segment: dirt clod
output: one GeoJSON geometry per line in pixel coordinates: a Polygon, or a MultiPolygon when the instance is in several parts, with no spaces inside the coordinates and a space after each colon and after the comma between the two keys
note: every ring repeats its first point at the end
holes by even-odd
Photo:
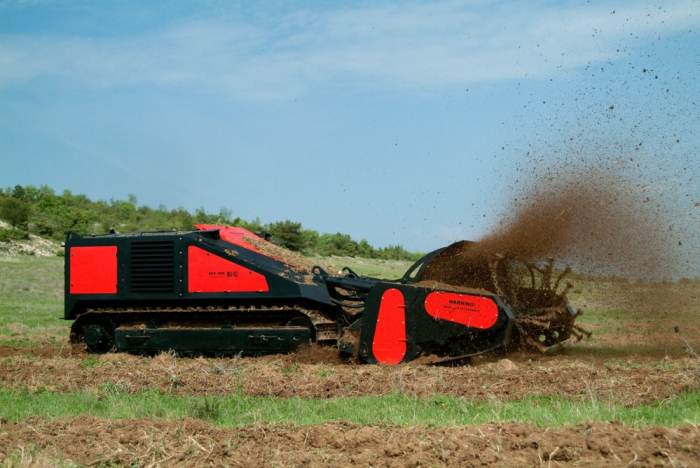
{"type": "Polygon", "coordinates": [[[514,363],[508,359],[501,359],[496,365],[496,369],[500,371],[501,372],[506,372],[518,370],[518,366],[514,363]]]}

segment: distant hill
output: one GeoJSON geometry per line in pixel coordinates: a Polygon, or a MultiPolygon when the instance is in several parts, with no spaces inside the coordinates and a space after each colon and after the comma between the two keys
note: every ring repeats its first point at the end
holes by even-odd
{"type": "Polygon", "coordinates": [[[264,224],[258,219],[247,221],[235,216],[229,209],[222,208],[218,214],[207,214],[203,208],[197,208],[193,214],[180,207],[169,210],[163,205],[155,209],[145,206],[138,206],[136,197],[130,194],[127,200],[93,201],[84,194],[74,195],[69,189],[59,194],[45,184],[39,187],[18,185],[4,190],[0,189],[0,218],[12,228],[0,228],[0,240],[11,239],[17,242],[29,239],[29,234],[59,242],[64,240],[66,232],[72,230],[82,234],[97,234],[106,233],[113,229],[118,232],[170,230],[192,230],[194,224],[200,223],[229,225],[242,227],[256,233],[267,232],[271,234],[273,242],[290,250],[309,255],[317,254],[326,256],[331,255],[380,259],[416,261],[422,256],[422,252],[409,252],[399,245],[376,248],[370,245],[366,239],[357,242],[348,235],[340,233],[331,234],[303,228],[301,223],[288,220],[264,224]]]}

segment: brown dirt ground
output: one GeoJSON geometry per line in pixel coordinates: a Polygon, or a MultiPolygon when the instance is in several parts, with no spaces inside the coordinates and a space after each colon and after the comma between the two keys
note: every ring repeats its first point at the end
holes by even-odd
{"type": "Polygon", "coordinates": [[[61,357],[84,358],[88,356],[86,351],[78,349],[72,349],[67,337],[62,337],[65,342],[65,346],[59,347],[47,343],[47,345],[30,347],[31,346],[7,346],[0,344],[0,358],[8,358],[22,356],[40,358],[46,358],[61,357]]]}
{"type": "Polygon", "coordinates": [[[629,406],[662,400],[697,386],[696,370],[698,362],[685,356],[656,360],[652,358],[631,360],[607,359],[572,360],[566,356],[544,357],[530,353],[509,356],[512,360],[483,357],[480,363],[471,366],[433,367],[412,364],[395,366],[371,366],[342,363],[335,349],[307,349],[300,354],[259,358],[183,359],[164,354],[152,358],[122,354],[110,354],[93,357],[54,349],[58,356],[47,355],[40,357],[20,353],[0,360],[0,386],[17,390],[65,392],[84,390],[98,392],[102,385],[111,384],[128,393],[134,393],[146,388],[158,388],[161,392],[177,395],[224,395],[239,391],[252,396],[274,396],[282,398],[323,398],[375,396],[396,392],[423,397],[445,395],[485,401],[519,400],[531,396],[562,396],[575,401],[588,401],[592,396],[598,400],[629,406]]]}
{"type": "Polygon", "coordinates": [[[619,422],[582,424],[557,429],[541,428],[518,423],[496,423],[463,427],[405,427],[385,425],[359,425],[341,421],[311,426],[297,426],[282,424],[257,424],[233,428],[216,427],[202,421],[188,418],[177,420],[127,420],[105,421],[86,416],[50,421],[34,417],[15,424],[1,423],[0,428],[0,463],[9,465],[14,461],[23,466],[40,466],[77,463],[92,466],[275,466],[279,467],[352,466],[490,466],[513,467],[536,466],[696,466],[700,456],[700,431],[694,425],[671,428],[652,426],[635,429],[619,422]]]}
{"type": "Polygon", "coordinates": [[[488,354],[472,358],[470,363],[451,367],[429,367],[414,362],[396,367],[359,365],[341,357],[335,348],[308,347],[293,355],[273,355],[260,358],[184,359],[165,354],[155,357],[142,357],[122,353],[90,356],[78,348],[72,348],[65,337],[63,347],[48,343],[36,347],[0,345],[0,386],[6,388],[64,392],[79,390],[98,390],[102,384],[112,383],[130,394],[148,387],[179,395],[223,395],[239,389],[248,395],[263,396],[318,398],[381,395],[394,391],[426,398],[440,394],[480,400],[516,400],[529,396],[558,396],[583,401],[589,399],[592,391],[596,398],[630,406],[667,398],[699,383],[692,373],[697,371],[700,361],[689,358],[683,347],[685,338],[696,351],[700,351],[700,330],[697,285],[672,285],[665,288],[639,285],[626,285],[616,294],[610,294],[605,285],[598,285],[586,293],[594,301],[611,301],[626,311],[623,320],[600,313],[587,327],[594,331],[593,339],[577,342],[573,340],[544,354],[523,351],[510,355],[488,354]],[[655,310],[654,300],[666,298],[664,310],[672,315],[655,310]],[[674,333],[673,325],[680,316],[686,319],[678,324],[681,333],[674,333]],[[638,298],[636,305],[629,303],[629,297],[638,298]]]}
{"type": "MultiPolygon", "coordinates": [[[[313,347],[292,355],[278,355],[259,358],[197,359],[175,358],[166,354],[150,358],[120,353],[92,356],[69,345],[9,346],[0,345],[0,388],[63,392],[85,390],[99,393],[101,385],[110,384],[129,394],[148,388],[176,395],[225,395],[239,390],[251,396],[322,398],[380,395],[396,392],[423,397],[445,395],[490,402],[518,400],[531,396],[558,396],[575,401],[598,401],[631,407],[666,399],[698,385],[699,359],[689,358],[682,346],[684,337],[696,350],[700,350],[697,286],[674,286],[668,295],[645,285],[628,285],[615,305],[604,287],[586,293],[597,310],[614,309],[626,310],[622,320],[599,313],[589,327],[596,332],[591,340],[568,343],[545,354],[522,351],[508,356],[493,354],[474,357],[469,365],[431,367],[413,363],[393,367],[358,365],[340,357],[336,349],[313,347]],[[673,333],[675,322],[682,333],[673,333]]],[[[616,422],[581,424],[571,428],[549,429],[511,423],[456,427],[403,427],[335,422],[311,426],[262,424],[225,429],[192,419],[169,421],[133,420],[105,421],[83,416],[51,421],[32,418],[12,424],[0,421],[0,465],[39,466],[76,463],[93,464],[184,466],[319,466],[323,464],[382,466],[663,466],[697,466],[700,459],[700,439],[696,426],[631,428],[616,422]]]]}

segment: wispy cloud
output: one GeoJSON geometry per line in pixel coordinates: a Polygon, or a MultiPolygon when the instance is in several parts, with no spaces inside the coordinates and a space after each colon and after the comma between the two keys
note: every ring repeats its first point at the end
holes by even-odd
{"type": "Polygon", "coordinates": [[[154,85],[192,88],[234,99],[285,98],[302,94],[309,89],[329,83],[371,88],[412,89],[467,85],[478,82],[548,76],[557,71],[622,56],[616,50],[643,45],[652,38],[685,31],[700,24],[700,3],[686,2],[661,8],[624,3],[618,7],[534,5],[529,2],[483,3],[433,2],[383,6],[358,9],[344,8],[323,12],[304,10],[259,21],[247,21],[235,15],[179,23],[136,36],[103,38],[65,35],[42,36],[0,35],[0,87],[42,75],[60,76],[98,88],[150,83],[154,85]]]}

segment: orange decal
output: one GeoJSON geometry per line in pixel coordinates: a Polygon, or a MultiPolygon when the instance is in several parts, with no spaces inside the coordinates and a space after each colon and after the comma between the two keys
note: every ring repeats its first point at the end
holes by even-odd
{"type": "Polygon", "coordinates": [[[484,329],[490,328],[496,323],[498,316],[498,308],[495,302],[491,299],[487,297],[453,293],[438,291],[430,293],[427,297],[425,303],[425,308],[428,314],[437,319],[449,321],[475,328],[484,329]]]}

